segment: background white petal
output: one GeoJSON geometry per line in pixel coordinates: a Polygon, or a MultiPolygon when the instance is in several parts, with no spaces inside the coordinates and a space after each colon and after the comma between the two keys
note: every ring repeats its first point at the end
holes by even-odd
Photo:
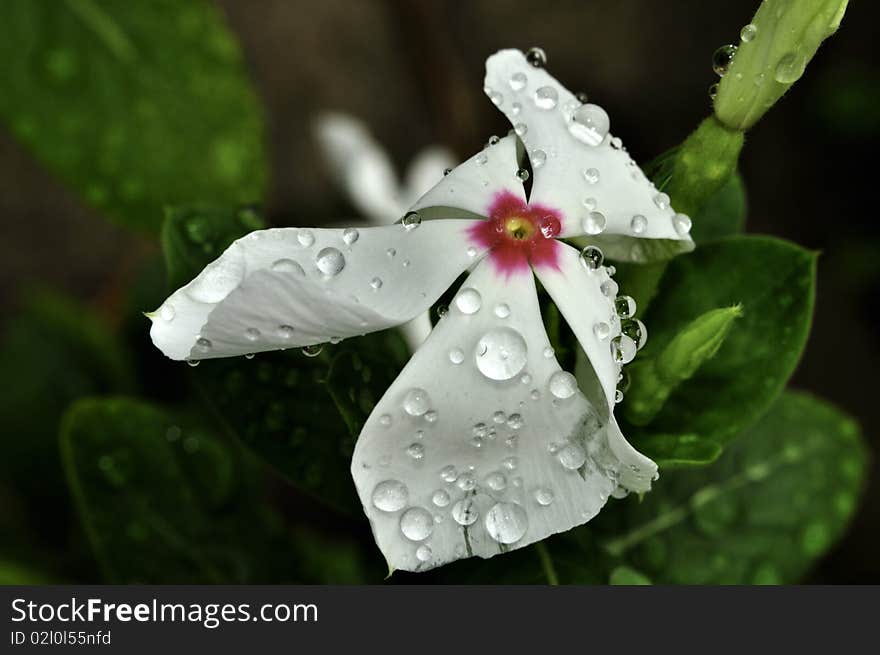
{"type": "Polygon", "coordinates": [[[312,229],[286,228],[257,231],[235,242],[189,284],[177,291],[152,315],[151,336],[155,345],[172,359],[200,359],[236,355],[322,343],[335,338],[350,337],[407,322],[426,310],[464,270],[476,262],[484,253],[468,243],[466,232],[471,220],[437,220],[409,229],[399,224],[359,229],[312,229]]]}
{"type": "Polygon", "coordinates": [[[370,415],[359,438],[352,461],[352,474],[379,546],[392,569],[424,570],[468,556],[488,557],[529,544],[592,519],[617,487],[622,475],[652,476],[654,468],[624,473],[607,434],[619,435],[616,425],[603,419],[577,389],[573,376],[562,371],[553,354],[541,320],[533,275],[520,275],[507,282],[495,274],[490,262],[483,261],[460,289],[450,308],[370,415]]]}
{"type": "Polygon", "coordinates": [[[315,133],[318,144],[337,183],[346,192],[353,205],[374,224],[383,225],[393,222],[401,217],[404,205],[399,182],[390,159],[382,147],[376,142],[362,122],[348,115],[337,113],[328,113],[320,116],[315,123],[315,133]]]}
{"type": "Polygon", "coordinates": [[[452,152],[447,148],[434,145],[421,150],[412,161],[406,171],[405,182],[401,196],[401,214],[427,192],[443,178],[445,170],[455,168],[456,160],[452,152]]]}
{"type": "Polygon", "coordinates": [[[410,209],[430,218],[449,216],[449,212],[443,212],[444,207],[484,217],[496,193],[509,191],[525,201],[525,194],[523,186],[516,173],[519,169],[516,153],[517,144],[515,135],[510,135],[501,139],[495,145],[489,145],[483,150],[456,167],[418,200],[410,209]]]}
{"type": "Polygon", "coordinates": [[[563,237],[590,234],[622,235],[642,239],[665,239],[680,242],[680,250],[691,250],[692,243],[681,221],[674,220],[675,213],[664,196],[660,195],[635,162],[608,130],[606,112],[594,105],[584,106],[575,96],[544,69],[531,66],[521,51],[512,49],[498,52],[487,59],[485,85],[489,94],[515,127],[527,150],[533,169],[533,184],[530,200],[561,209],[564,215],[563,237]]]}

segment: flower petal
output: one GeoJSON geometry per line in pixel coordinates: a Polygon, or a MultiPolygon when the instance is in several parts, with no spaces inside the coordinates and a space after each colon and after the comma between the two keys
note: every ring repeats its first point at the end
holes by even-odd
{"type": "Polygon", "coordinates": [[[456,163],[453,154],[449,149],[439,146],[429,146],[418,153],[409,166],[406,173],[402,200],[404,207],[408,207],[415,202],[442,179],[446,170],[455,168],[456,163]]]}
{"type": "Polygon", "coordinates": [[[236,355],[323,343],[334,338],[350,337],[404,323],[429,308],[463,270],[474,264],[484,252],[468,243],[467,228],[474,222],[462,220],[439,220],[408,228],[401,225],[355,229],[309,229],[287,228],[258,231],[238,240],[185,287],[178,290],[152,315],[152,341],[172,359],[201,359],[236,355]]]}
{"type": "Polygon", "coordinates": [[[374,224],[385,225],[400,218],[406,205],[402,199],[398,180],[391,162],[387,154],[371,135],[363,123],[347,114],[329,113],[319,117],[315,124],[315,136],[334,177],[338,185],[345,190],[354,206],[374,224]]]}
{"type": "Polygon", "coordinates": [[[621,470],[620,484],[630,490],[642,492],[650,489],[650,481],[658,468],[652,461],[639,453],[625,440],[613,417],[616,387],[621,367],[612,356],[611,341],[620,334],[620,321],[615,313],[613,302],[616,297],[616,283],[603,287],[610,290],[608,297],[602,292],[603,284],[610,281],[606,267],[590,270],[581,265],[578,251],[565,244],[560,244],[557,268],[544,267],[536,269],[536,274],[573,331],[589,360],[601,388],[601,399],[587,389],[583,390],[598,409],[603,417],[607,417],[611,426],[608,433],[609,446],[624,465],[621,470]],[[632,474],[639,470],[639,475],[632,474]]]}
{"type": "Polygon", "coordinates": [[[533,275],[521,274],[508,279],[497,275],[489,261],[482,261],[460,289],[449,310],[380,401],[366,423],[355,448],[351,472],[377,542],[392,569],[425,570],[468,556],[488,557],[519,548],[587,521],[597,514],[624,475],[652,476],[654,468],[624,471],[615,453],[619,432],[613,421],[604,421],[577,388],[574,378],[559,368],[542,323],[533,275]]]}
{"type": "Polygon", "coordinates": [[[677,220],[667,198],[658,192],[617,140],[607,132],[607,114],[596,105],[584,105],[544,69],[531,66],[522,52],[510,49],[498,52],[487,60],[485,84],[487,92],[514,125],[527,150],[533,169],[533,183],[530,201],[560,208],[564,216],[562,238],[586,234],[619,235],[645,239],[664,239],[677,242],[678,250],[691,250],[693,246],[682,219],[677,220]]]}
{"type": "Polygon", "coordinates": [[[516,150],[517,142],[515,135],[510,135],[487,147],[455,168],[412,206],[410,211],[418,211],[424,218],[450,217],[449,209],[483,217],[487,216],[488,209],[497,194],[506,191],[525,201],[525,192],[521,181],[517,176],[518,166],[516,150]]]}

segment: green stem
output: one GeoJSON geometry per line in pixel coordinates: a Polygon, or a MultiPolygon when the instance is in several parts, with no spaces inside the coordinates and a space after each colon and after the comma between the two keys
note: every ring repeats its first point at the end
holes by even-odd
{"type": "Polygon", "coordinates": [[[544,542],[539,542],[535,544],[536,551],[541,561],[542,567],[548,584],[554,586],[558,586],[560,583],[550,554],[544,542]]]}

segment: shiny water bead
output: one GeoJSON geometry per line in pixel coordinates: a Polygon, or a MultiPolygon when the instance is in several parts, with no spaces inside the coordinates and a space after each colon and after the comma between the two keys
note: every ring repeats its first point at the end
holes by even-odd
{"type": "Polygon", "coordinates": [[[514,127],[515,134],[519,137],[524,137],[528,132],[528,126],[523,123],[517,123],[514,127]]]}
{"type": "Polygon", "coordinates": [[[449,356],[450,362],[457,365],[462,363],[464,359],[464,351],[458,348],[454,348],[449,351],[449,356]]]}
{"type": "Polygon", "coordinates": [[[684,236],[690,233],[692,225],[691,219],[686,214],[678,213],[672,217],[672,223],[675,230],[680,236],[684,236]]]}
{"type": "Polygon", "coordinates": [[[500,142],[500,138],[496,135],[491,135],[488,140],[487,143],[488,146],[493,146],[499,143],[500,142]]]}
{"type": "Polygon", "coordinates": [[[746,43],[750,42],[754,39],[757,34],[758,29],[756,25],[752,24],[747,24],[741,29],[740,34],[740,38],[742,42],[746,43]]]}
{"type": "Polygon", "coordinates": [[[600,285],[600,290],[606,297],[611,298],[617,295],[619,288],[618,284],[612,279],[608,279],[600,285]]]}
{"type": "Polygon", "coordinates": [[[305,275],[305,271],[299,263],[291,259],[283,258],[273,262],[270,270],[281,273],[293,273],[299,275],[305,275]]]}
{"type": "Polygon", "coordinates": [[[199,365],[200,364],[200,360],[189,359],[185,360],[190,367],[195,367],[199,365]]]}
{"type": "Polygon", "coordinates": [[[528,528],[528,519],[525,510],[515,503],[503,502],[494,505],[488,512],[484,520],[485,527],[491,538],[502,544],[511,544],[520,540],[525,534],[528,528]]]}
{"type": "Polygon", "coordinates": [[[347,228],[343,230],[342,237],[344,243],[350,246],[358,240],[359,236],[359,231],[354,228],[347,228]]]}
{"type": "Polygon", "coordinates": [[[553,109],[557,106],[558,100],[558,93],[555,88],[548,86],[542,86],[535,91],[534,96],[534,103],[538,108],[546,110],[553,109]]]}
{"type": "Polygon", "coordinates": [[[255,357],[255,353],[248,353],[244,355],[245,358],[249,360],[253,359],[255,357]]]}
{"type": "Polygon", "coordinates": [[[421,544],[416,550],[416,558],[422,562],[426,562],[430,560],[433,555],[433,552],[431,548],[425,544],[421,544]]]}
{"type": "Polygon", "coordinates": [[[431,401],[427,391],[421,388],[413,388],[408,391],[404,397],[403,402],[404,411],[409,415],[415,417],[424,415],[430,409],[431,401]]]}
{"type": "Polygon", "coordinates": [[[511,115],[516,116],[519,114],[522,108],[521,104],[517,102],[515,102],[511,104],[510,111],[511,115]]]}
{"type": "Polygon", "coordinates": [[[488,157],[485,153],[481,153],[476,157],[475,161],[477,165],[481,166],[485,165],[488,161],[488,157]]]}
{"type": "Polygon", "coordinates": [[[276,333],[278,337],[282,339],[287,340],[291,339],[294,335],[295,330],[291,325],[282,324],[276,329],[276,333]]]}
{"type": "Polygon", "coordinates": [[[546,163],[547,156],[544,150],[536,149],[531,152],[530,160],[533,168],[539,168],[546,163]]]}
{"type": "Polygon", "coordinates": [[[397,252],[395,248],[388,248],[386,251],[386,255],[390,258],[392,258],[396,256],[397,252]]]}
{"type": "Polygon", "coordinates": [[[386,480],[377,484],[373,491],[371,498],[373,505],[378,509],[385,512],[395,512],[403,508],[407,505],[409,497],[408,488],[401,482],[397,480],[386,480]]]}
{"type": "Polygon", "coordinates": [[[606,219],[603,213],[592,211],[582,220],[582,227],[585,233],[592,235],[600,234],[606,228],[606,219]]]}
{"type": "Polygon", "coordinates": [[[563,467],[569,470],[575,470],[583,466],[586,460],[586,453],[582,447],[578,444],[569,442],[557,451],[557,457],[563,467]]]}
{"type": "Polygon", "coordinates": [[[538,488],[534,493],[534,497],[536,502],[540,505],[545,507],[550,505],[553,501],[555,497],[553,491],[547,488],[538,488]]]}
{"type": "Polygon", "coordinates": [[[424,415],[425,420],[429,423],[433,423],[437,421],[439,416],[437,410],[428,410],[424,415]]]}
{"type": "Polygon", "coordinates": [[[202,337],[198,337],[195,343],[195,349],[200,352],[204,353],[209,351],[213,348],[213,344],[209,339],[202,337]]]}
{"type": "Polygon", "coordinates": [[[438,318],[444,318],[447,314],[449,310],[448,306],[442,304],[437,306],[436,311],[438,318]]]}
{"type": "Polygon", "coordinates": [[[629,318],[621,322],[621,333],[629,337],[635,342],[637,349],[641,349],[645,344],[647,340],[647,330],[643,322],[641,320],[629,318]]]}
{"type": "Polygon", "coordinates": [[[591,211],[595,210],[598,205],[598,202],[596,198],[591,196],[587,196],[582,202],[583,206],[587,209],[591,211]]]}
{"type": "Polygon", "coordinates": [[[622,318],[631,318],[635,313],[637,308],[635,300],[631,297],[626,295],[621,295],[616,298],[615,303],[615,310],[618,316],[622,318]]]}
{"type": "Polygon", "coordinates": [[[567,399],[574,395],[578,389],[577,381],[574,375],[568,372],[560,370],[553,374],[549,381],[549,388],[552,395],[557,398],[562,399],[567,399]]]}
{"type": "Polygon", "coordinates": [[[522,416],[517,413],[512,413],[507,419],[506,424],[509,429],[514,430],[518,430],[522,428],[524,424],[524,420],[522,416]]]}
{"type": "Polygon", "coordinates": [[[714,83],[709,86],[708,93],[710,100],[714,100],[717,96],[719,88],[719,83],[714,83]]]}
{"type": "Polygon", "coordinates": [[[440,489],[434,492],[432,496],[432,503],[438,507],[446,507],[450,502],[450,496],[448,492],[444,490],[440,489]]]}
{"type": "Polygon", "coordinates": [[[509,305],[505,303],[500,303],[495,306],[494,311],[495,316],[502,319],[505,319],[509,317],[511,312],[509,305]]]}
{"type": "Polygon", "coordinates": [[[392,417],[388,414],[382,414],[379,418],[379,423],[384,427],[389,427],[392,423],[392,417]]]}
{"type": "Polygon", "coordinates": [[[587,183],[591,184],[595,184],[599,182],[600,178],[600,173],[598,169],[594,168],[588,168],[583,171],[583,176],[587,183]]]}
{"type": "Polygon", "coordinates": [[[605,322],[598,322],[594,325],[593,330],[594,334],[598,339],[603,340],[608,338],[610,334],[610,326],[605,322]]]}
{"type": "MultiPolygon", "coordinates": [[[[610,139],[609,145],[614,149],[619,150],[623,148],[622,139],[619,137],[614,137],[610,139]]],[[[629,161],[633,165],[636,163],[632,160],[629,161]]]]}
{"type": "Polygon", "coordinates": [[[588,104],[588,95],[585,91],[580,91],[575,94],[576,101],[582,104],[588,104]]]}
{"type": "Polygon", "coordinates": [[[479,512],[474,502],[469,497],[456,502],[451,509],[451,515],[457,524],[464,526],[469,526],[476,522],[479,517],[479,512]]]}
{"type": "Polygon", "coordinates": [[[583,104],[573,112],[569,130],[576,139],[590,146],[597,146],[602,143],[610,128],[610,119],[604,109],[594,104],[583,104]]]}
{"type": "Polygon", "coordinates": [[[434,527],[434,520],[432,515],[426,510],[420,507],[412,507],[404,512],[400,519],[400,527],[401,531],[405,537],[413,541],[422,541],[428,538],[432,534],[434,527]]]}
{"type": "Polygon", "coordinates": [[[527,62],[535,68],[543,68],[547,62],[547,57],[545,51],[539,47],[533,47],[528,49],[525,55],[527,62]]]}
{"type": "Polygon", "coordinates": [[[630,224],[630,229],[633,234],[640,235],[646,231],[647,227],[647,220],[645,216],[639,214],[632,217],[630,224]]]}
{"type": "Polygon", "coordinates": [[[407,455],[416,460],[421,460],[424,456],[424,446],[419,443],[414,443],[409,445],[406,450],[407,455]]]}
{"type": "Polygon", "coordinates": [[[604,260],[604,256],[600,248],[593,246],[587,246],[580,253],[579,258],[581,265],[586,269],[590,271],[598,270],[602,265],[604,260]]]}
{"type": "Polygon", "coordinates": [[[469,287],[459,292],[455,299],[456,306],[462,313],[470,315],[478,312],[481,307],[482,299],[481,295],[476,289],[469,287]]]}
{"type": "Polygon", "coordinates": [[[507,485],[507,480],[503,473],[497,472],[492,472],[486,478],[486,486],[495,491],[501,491],[505,489],[507,485]]]}
{"type": "Polygon", "coordinates": [[[303,229],[298,231],[297,236],[297,240],[301,246],[305,247],[309,247],[314,244],[315,238],[312,232],[308,230],[303,229]]]}
{"type": "Polygon", "coordinates": [[[620,389],[616,389],[615,392],[614,402],[616,403],[620,403],[624,399],[624,395],[622,391],[620,389]]]}
{"type": "Polygon", "coordinates": [[[503,98],[502,94],[496,91],[488,90],[487,94],[491,102],[496,106],[500,107],[503,103],[503,98]]]}
{"type": "Polygon", "coordinates": [[[463,491],[469,491],[473,490],[476,486],[476,481],[474,477],[469,473],[464,473],[457,478],[456,482],[456,486],[463,491]]]}
{"type": "Polygon", "coordinates": [[[379,279],[378,277],[374,277],[370,282],[370,286],[374,291],[378,291],[382,286],[383,282],[380,277],[379,279]]]}
{"type": "Polygon", "coordinates": [[[714,53],[712,59],[712,67],[714,72],[720,76],[724,76],[728,70],[737,50],[737,46],[729,44],[719,47],[714,53]]]}
{"type": "Polygon", "coordinates": [[[782,56],[778,62],[774,70],[774,79],[781,84],[790,84],[795,82],[802,76],[806,66],[806,59],[802,54],[795,52],[791,52],[782,56]]]}
{"type": "Polygon", "coordinates": [[[322,353],[323,347],[321,344],[311,344],[303,347],[301,351],[304,356],[308,357],[316,357],[322,353]]]}
{"type": "Polygon", "coordinates": [[[626,364],[630,362],[635,358],[637,350],[637,345],[633,339],[626,335],[618,335],[611,340],[611,347],[612,357],[615,362],[619,364],[626,364]]]}
{"type": "Polygon", "coordinates": [[[478,341],[475,351],[476,364],[481,373],[491,380],[505,380],[510,379],[519,374],[525,366],[527,359],[527,348],[525,340],[519,332],[510,328],[498,328],[487,332],[478,341]]]}
{"type": "Polygon", "coordinates": [[[514,456],[510,456],[505,458],[502,462],[503,467],[509,470],[514,470],[518,467],[519,463],[518,458],[514,456]]]}
{"type": "Polygon", "coordinates": [[[405,229],[410,230],[417,228],[421,223],[421,217],[419,213],[415,211],[410,211],[401,219],[401,223],[405,229]]]}
{"type": "Polygon", "coordinates": [[[516,172],[516,176],[521,182],[525,182],[529,179],[530,175],[528,169],[520,169],[516,172]]]}
{"type": "Polygon", "coordinates": [[[656,206],[660,209],[667,209],[670,205],[670,199],[668,195],[664,193],[660,192],[655,195],[653,200],[656,206]]]}
{"type": "Polygon", "coordinates": [[[342,253],[337,249],[333,247],[325,247],[318,252],[315,259],[316,266],[321,273],[328,277],[334,276],[341,272],[345,266],[345,259],[342,253]]]}
{"type": "Polygon", "coordinates": [[[448,167],[443,169],[443,177],[447,176],[451,173],[453,169],[448,167]]]}
{"type": "Polygon", "coordinates": [[[252,342],[256,341],[260,338],[261,334],[259,329],[255,328],[247,328],[244,333],[247,340],[252,342]]]}
{"type": "Polygon", "coordinates": [[[443,468],[440,472],[440,477],[446,482],[453,482],[457,479],[458,475],[456,468],[452,465],[448,465],[443,468]]]}
{"type": "Polygon", "coordinates": [[[516,72],[510,77],[509,84],[512,90],[519,91],[523,89],[527,84],[528,79],[525,73],[521,72],[516,72]]]}

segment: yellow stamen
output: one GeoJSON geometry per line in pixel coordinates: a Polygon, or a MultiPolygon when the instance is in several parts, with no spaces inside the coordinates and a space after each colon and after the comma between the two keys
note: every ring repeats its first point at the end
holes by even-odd
{"type": "Polygon", "coordinates": [[[506,220],[504,226],[508,235],[517,240],[524,240],[529,238],[534,231],[534,227],[531,221],[518,217],[511,217],[506,220]]]}

